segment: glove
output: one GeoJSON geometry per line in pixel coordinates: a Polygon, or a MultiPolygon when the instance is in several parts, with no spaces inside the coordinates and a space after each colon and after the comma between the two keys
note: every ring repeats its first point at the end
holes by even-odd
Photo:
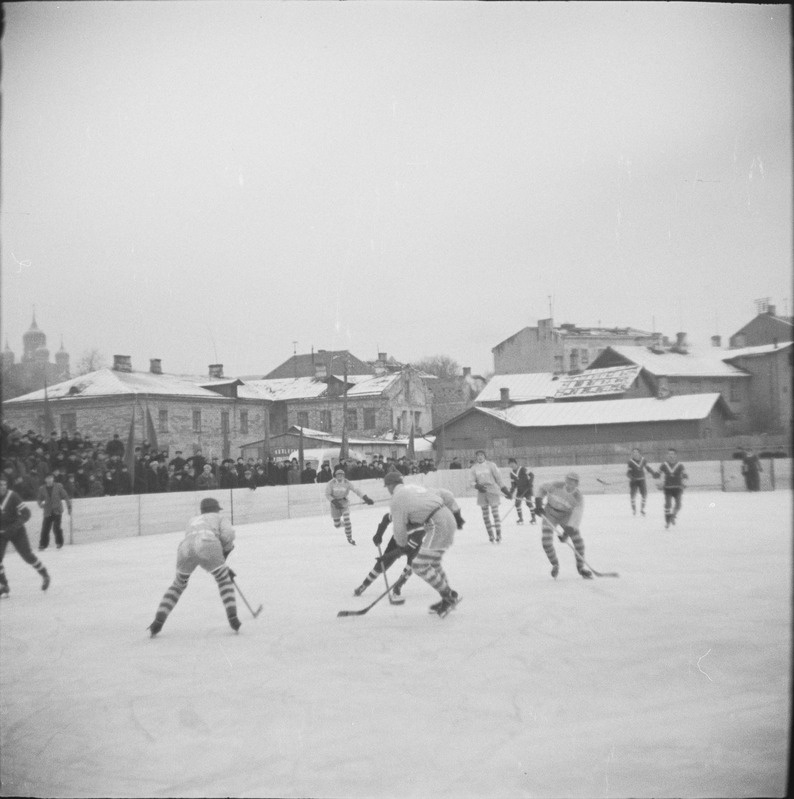
{"type": "Polygon", "coordinates": [[[235,547],[234,548],[234,544],[231,545],[231,546],[226,549],[223,550],[223,554],[224,560],[227,559],[235,547]]]}
{"type": "Polygon", "coordinates": [[[465,522],[461,514],[460,510],[453,512],[454,517],[456,521],[458,530],[462,529],[465,522]]]}
{"type": "Polygon", "coordinates": [[[481,493],[485,493],[487,491],[486,487],[478,483],[475,486],[476,490],[481,493]]]}
{"type": "Polygon", "coordinates": [[[230,578],[233,580],[236,578],[236,574],[232,569],[228,569],[228,573],[230,578]]]}
{"type": "Polygon", "coordinates": [[[344,508],[344,500],[340,499],[331,499],[331,504],[335,507],[340,510],[344,508]]]}
{"type": "Polygon", "coordinates": [[[373,505],[375,504],[373,500],[366,495],[363,496],[363,501],[368,505],[373,505]]]}
{"type": "Polygon", "coordinates": [[[375,545],[378,546],[382,543],[383,535],[391,520],[390,514],[386,513],[383,517],[372,540],[375,545]]]}
{"type": "Polygon", "coordinates": [[[500,489],[502,493],[507,499],[511,499],[512,495],[510,491],[505,487],[501,487],[501,489],[500,489]]]}
{"type": "Polygon", "coordinates": [[[578,532],[576,528],[566,525],[562,525],[563,532],[562,535],[557,536],[561,542],[565,542],[569,537],[578,532]]]}
{"type": "Polygon", "coordinates": [[[24,524],[29,521],[31,517],[31,510],[26,506],[24,505],[19,508],[19,516],[24,524]]]}

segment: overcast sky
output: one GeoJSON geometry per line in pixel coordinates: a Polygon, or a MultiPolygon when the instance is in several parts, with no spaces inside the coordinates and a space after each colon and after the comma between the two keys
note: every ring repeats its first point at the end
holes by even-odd
{"type": "Polygon", "coordinates": [[[716,332],[728,337],[755,315],[753,299],[769,296],[781,312],[792,313],[792,163],[789,7],[704,3],[162,2],[6,3],[2,54],[2,335],[19,358],[33,307],[53,353],[62,339],[74,362],[87,349],[130,355],[137,370],[159,356],[166,372],[205,374],[208,363],[223,363],[226,374],[264,374],[298,350],[346,348],[365,360],[384,350],[405,362],[442,352],[481,373],[492,369],[491,347],[552,311],[555,321],[654,328],[670,336],[683,329],[697,345],[716,332]]]}

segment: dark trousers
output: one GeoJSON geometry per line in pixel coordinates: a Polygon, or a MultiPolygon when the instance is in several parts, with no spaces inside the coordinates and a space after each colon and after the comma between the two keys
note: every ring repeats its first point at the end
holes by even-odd
{"type": "Polygon", "coordinates": [[[36,563],[38,559],[32,552],[25,527],[21,524],[18,528],[12,531],[4,531],[0,536],[0,565],[4,558],[7,545],[11,543],[25,562],[32,565],[36,563]]]}
{"type": "Polygon", "coordinates": [[[664,504],[664,508],[665,518],[667,519],[676,517],[681,508],[683,488],[664,488],[664,495],[665,499],[664,504]]]}
{"type": "Polygon", "coordinates": [[[49,544],[49,540],[50,530],[53,530],[56,545],[60,547],[64,544],[62,525],[61,526],[62,514],[52,514],[43,518],[39,546],[41,548],[46,548],[49,544]]]}

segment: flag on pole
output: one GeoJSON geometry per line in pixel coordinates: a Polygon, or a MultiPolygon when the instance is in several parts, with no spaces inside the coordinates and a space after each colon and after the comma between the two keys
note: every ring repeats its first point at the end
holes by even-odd
{"type": "Polygon", "coordinates": [[[45,436],[49,437],[52,432],[55,431],[56,427],[54,419],[49,401],[48,394],[47,380],[45,374],[44,383],[44,420],[45,436]]]}
{"type": "Polygon", "coordinates": [[[436,458],[440,469],[445,457],[445,435],[444,425],[443,422],[435,442],[436,458]]]}
{"type": "Polygon", "coordinates": [[[263,453],[262,458],[266,468],[267,469],[268,460],[271,455],[269,413],[269,404],[264,404],[263,421],[263,453]]]}
{"type": "Polygon", "coordinates": [[[303,427],[301,427],[299,435],[298,452],[299,468],[302,473],[304,471],[305,465],[304,446],[303,427]]]}
{"type": "Polygon", "coordinates": [[[154,454],[159,453],[159,448],[157,440],[157,436],[155,426],[149,409],[148,402],[146,404],[146,417],[147,439],[150,446],[150,452],[154,454]]]}
{"type": "Polygon", "coordinates": [[[414,424],[412,420],[412,422],[409,437],[407,452],[407,456],[409,460],[414,461],[416,457],[414,439],[414,424]]]}
{"type": "Polygon", "coordinates": [[[135,405],[133,402],[131,422],[127,442],[125,454],[125,461],[129,471],[130,487],[130,492],[134,494],[135,486],[135,405]]]}
{"type": "Polygon", "coordinates": [[[339,460],[346,460],[349,455],[348,436],[346,426],[346,424],[343,420],[343,425],[339,458],[339,460]]]}

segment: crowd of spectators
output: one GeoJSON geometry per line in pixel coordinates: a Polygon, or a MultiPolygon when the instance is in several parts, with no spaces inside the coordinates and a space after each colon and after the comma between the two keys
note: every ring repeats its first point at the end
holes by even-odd
{"type": "MultiPolygon", "coordinates": [[[[70,498],[75,498],[247,487],[251,489],[268,486],[327,482],[333,477],[331,461],[325,461],[316,468],[308,461],[302,470],[297,458],[277,460],[205,457],[200,449],[187,458],[178,450],[172,458],[167,452],[157,451],[146,442],[135,447],[132,459],[118,433],[106,441],[94,441],[78,432],[51,433],[47,438],[30,430],[24,432],[2,424],[2,470],[9,480],[9,486],[25,500],[34,500],[48,473],[63,486],[70,498]]],[[[405,457],[397,458],[374,456],[370,461],[350,460],[339,462],[350,481],[383,477],[388,470],[396,469],[405,475],[435,471],[436,466],[430,457],[413,462],[405,457]]]]}

